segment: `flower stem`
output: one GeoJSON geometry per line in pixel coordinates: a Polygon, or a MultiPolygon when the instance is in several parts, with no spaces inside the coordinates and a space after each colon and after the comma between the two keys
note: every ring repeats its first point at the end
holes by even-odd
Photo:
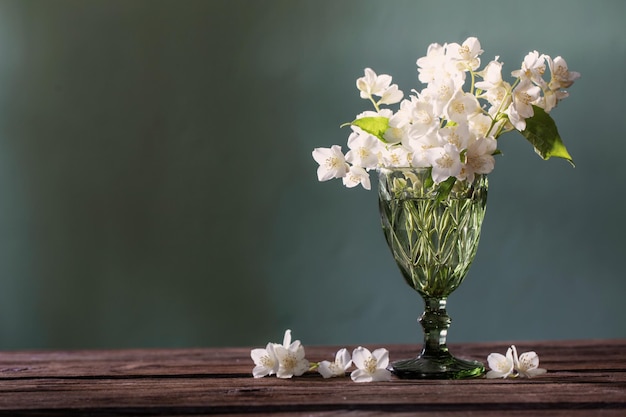
{"type": "Polygon", "coordinates": [[[380,111],[379,105],[378,104],[370,94],[369,97],[369,98],[373,105],[377,113],[380,111]]]}

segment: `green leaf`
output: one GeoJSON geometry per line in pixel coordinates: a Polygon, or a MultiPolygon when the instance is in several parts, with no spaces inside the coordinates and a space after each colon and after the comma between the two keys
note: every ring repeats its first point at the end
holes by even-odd
{"type": "Polygon", "coordinates": [[[436,199],[436,203],[439,203],[444,200],[448,197],[456,181],[455,177],[452,176],[447,179],[439,184],[436,199]]]}
{"type": "Polygon", "coordinates": [[[389,119],[385,117],[376,116],[378,117],[365,117],[358,119],[354,120],[351,125],[357,126],[366,132],[375,136],[381,141],[387,143],[383,136],[389,126],[389,119]]]}
{"type": "Polygon", "coordinates": [[[534,146],[536,151],[545,161],[551,157],[557,157],[565,159],[574,166],[573,160],[562,141],[554,121],[549,114],[539,107],[533,105],[534,115],[530,118],[526,119],[526,129],[520,133],[534,146]]]}
{"type": "Polygon", "coordinates": [[[432,178],[432,168],[429,168],[428,170],[428,174],[425,180],[424,181],[424,188],[427,189],[431,188],[434,184],[434,182],[432,178]]]}

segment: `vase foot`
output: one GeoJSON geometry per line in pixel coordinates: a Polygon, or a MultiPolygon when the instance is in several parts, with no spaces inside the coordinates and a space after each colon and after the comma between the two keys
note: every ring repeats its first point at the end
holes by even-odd
{"type": "Polygon", "coordinates": [[[392,363],[389,369],[393,374],[402,379],[459,379],[477,377],[485,373],[485,366],[480,362],[460,359],[456,358],[447,352],[436,355],[421,355],[415,358],[396,361],[392,363]]]}

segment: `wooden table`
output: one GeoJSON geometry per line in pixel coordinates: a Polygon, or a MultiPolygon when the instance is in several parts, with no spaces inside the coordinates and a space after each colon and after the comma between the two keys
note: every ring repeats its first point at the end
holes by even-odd
{"type": "MultiPolygon", "coordinates": [[[[415,381],[394,379],[390,382],[354,383],[349,377],[324,380],[319,374],[313,373],[287,380],[274,377],[254,379],[251,374],[250,348],[151,350],[55,351],[0,352],[0,415],[104,416],[109,415],[172,416],[258,414],[290,416],[295,415],[327,416],[332,415],[378,415],[384,413],[408,416],[499,416],[503,415],[548,416],[626,416],[626,340],[595,340],[591,341],[516,342],[519,352],[535,349],[548,373],[532,379],[488,380],[484,378],[456,381],[415,381]]],[[[490,352],[505,352],[509,343],[454,344],[449,347],[457,356],[485,361],[490,352]]],[[[333,360],[337,347],[321,347],[305,346],[310,361],[333,360]]],[[[392,360],[413,356],[418,346],[387,345],[392,360]]]]}

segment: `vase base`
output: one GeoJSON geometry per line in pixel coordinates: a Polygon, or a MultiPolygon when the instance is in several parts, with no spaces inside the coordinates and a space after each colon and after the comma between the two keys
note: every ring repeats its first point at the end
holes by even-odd
{"type": "Polygon", "coordinates": [[[436,355],[421,355],[415,358],[396,361],[392,363],[389,369],[393,374],[402,379],[459,379],[477,377],[483,375],[485,371],[484,365],[480,362],[460,359],[456,358],[447,352],[436,355]]]}

